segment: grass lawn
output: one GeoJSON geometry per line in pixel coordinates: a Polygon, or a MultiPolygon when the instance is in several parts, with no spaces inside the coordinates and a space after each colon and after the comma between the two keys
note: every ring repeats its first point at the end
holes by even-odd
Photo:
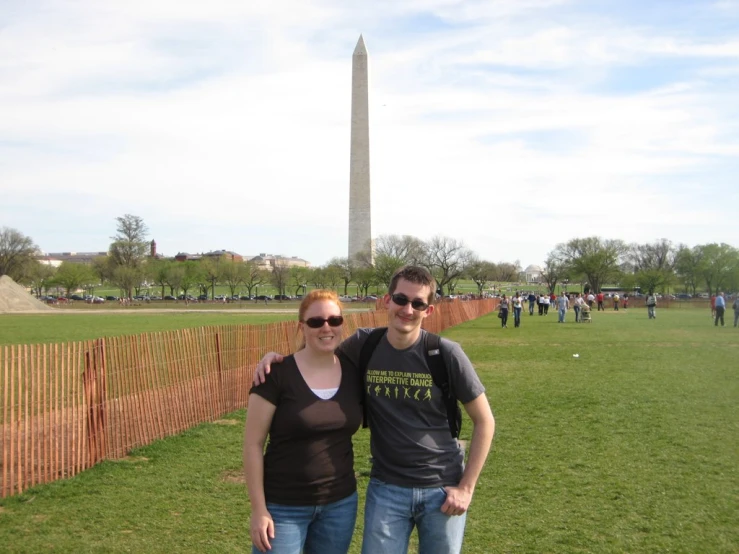
{"type": "Polygon", "coordinates": [[[253,324],[257,325],[286,320],[296,320],[297,309],[282,314],[250,313],[237,312],[223,313],[194,311],[187,313],[182,312],[164,313],[121,310],[121,313],[90,313],[0,314],[0,344],[33,344],[85,340],[108,336],[116,336],[217,325],[253,324]]]}
{"type": "MultiPolygon", "coordinates": [[[[626,311],[593,314],[593,325],[581,325],[556,323],[556,313],[545,317],[524,315],[521,329],[501,329],[494,315],[450,329],[445,335],[461,343],[481,374],[497,421],[494,449],[478,484],[468,519],[465,553],[620,553],[624,552],[729,553],[739,552],[739,428],[738,329],[713,327],[705,310],[658,310],[658,320],[648,321],[645,308],[626,311]]],[[[248,549],[249,508],[241,475],[242,411],[208,424],[132,452],[126,461],[106,462],[70,480],[31,489],[21,496],[0,500],[0,544],[5,552],[234,552],[248,549]]],[[[365,429],[355,436],[356,468],[360,482],[360,517],[351,552],[358,552],[361,539],[361,505],[369,471],[368,435],[365,429]]],[[[472,427],[466,421],[461,435],[468,439],[472,427]]]]}

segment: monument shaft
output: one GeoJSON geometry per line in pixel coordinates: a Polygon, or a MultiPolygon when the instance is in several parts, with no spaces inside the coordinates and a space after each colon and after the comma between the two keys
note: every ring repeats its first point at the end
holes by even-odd
{"type": "Polygon", "coordinates": [[[361,34],[352,57],[352,87],[351,120],[350,176],[349,237],[348,254],[350,261],[363,252],[367,253],[371,260],[371,215],[369,137],[368,100],[368,65],[367,52],[361,34]]]}

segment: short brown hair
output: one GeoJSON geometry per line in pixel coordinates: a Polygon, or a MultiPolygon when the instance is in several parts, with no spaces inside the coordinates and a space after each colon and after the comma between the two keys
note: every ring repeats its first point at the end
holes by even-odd
{"type": "Polygon", "coordinates": [[[435,279],[427,269],[419,266],[413,266],[409,265],[402,267],[395,271],[392,277],[389,285],[388,292],[391,296],[395,291],[399,281],[402,279],[412,283],[424,286],[429,286],[430,289],[427,304],[433,304],[436,297],[436,292],[437,284],[435,279]]]}

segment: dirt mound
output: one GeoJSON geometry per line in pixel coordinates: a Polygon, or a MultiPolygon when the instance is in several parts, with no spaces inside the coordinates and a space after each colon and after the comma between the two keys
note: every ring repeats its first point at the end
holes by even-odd
{"type": "Polygon", "coordinates": [[[17,284],[13,279],[6,275],[0,276],[0,314],[5,313],[35,312],[38,311],[48,311],[53,309],[30,295],[23,286],[17,284]]]}

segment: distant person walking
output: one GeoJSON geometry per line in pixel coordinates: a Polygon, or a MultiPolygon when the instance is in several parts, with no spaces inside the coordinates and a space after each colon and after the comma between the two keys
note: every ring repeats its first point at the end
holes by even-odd
{"type": "Polygon", "coordinates": [[[623,309],[627,311],[629,299],[628,295],[624,294],[622,301],[623,309]]]}
{"type": "Polygon", "coordinates": [[[718,326],[719,319],[722,325],[720,326],[724,326],[724,316],[726,305],[723,291],[721,292],[715,297],[715,326],[718,326]]]}
{"type": "Polygon", "coordinates": [[[558,323],[565,323],[565,319],[566,313],[569,308],[569,300],[567,294],[563,294],[557,299],[558,309],[558,323]]]}
{"type": "Polygon", "coordinates": [[[738,325],[739,321],[739,294],[737,294],[732,305],[732,307],[734,311],[734,325],[735,329],[738,325]]]}
{"type": "Polygon", "coordinates": [[[586,300],[588,305],[591,310],[595,301],[595,297],[591,291],[590,293],[588,293],[586,300]]]}
{"type": "Polygon", "coordinates": [[[580,312],[583,305],[584,301],[581,294],[578,292],[573,302],[573,309],[575,316],[575,322],[578,323],[580,322],[580,312]]]}
{"type": "Polygon", "coordinates": [[[648,319],[656,319],[656,306],[657,300],[656,295],[651,291],[646,297],[645,301],[648,311],[648,319]]]}
{"type": "Polygon", "coordinates": [[[548,315],[548,311],[550,306],[551,301],[550,300],[550,296],[544,295],[543,296],[543,302],[544,316],[548,315]]]}
{"type": "Polygon", "coordinates": [[[511,300],[513,308],[514,320],[514,328],[520,327],[521,318],[521,314],[524,300],[522,296],[517,292],[516,292],[511,300]]]}
{"type": "Polygon", "coordinates": [[[530,292],[528,296],[529,310],[529,314],[531,317],[534,313],[534,308],[537,298],[534,294],[533,292],[530,292]]]}
{"type": "Polygon", "coordinates": [[[596,297],[597,301],[597,311],[605,311],[604,304],[604,295],[602,291],[598,293],[596,297]]]}
{"type": "Polygon", "coordinates": [[[613,301],[614,311],[619,311],[619,307],[620,299],[619,295],[616,293],[613,297],[613,301]]]}
{"type": "Polygon", "coordinates": [[[544,299],[543,295],[538,295],[537,297],[538,311],[538,315],[541,316],[544,314],[544,299]]]}
{"type": "Polygon", "coordinates": [[[499,309],[501,324],[501,328],[507,328],[507,322],[509,310],[509,301],[504,293],[499,304],[499,309]]]}

